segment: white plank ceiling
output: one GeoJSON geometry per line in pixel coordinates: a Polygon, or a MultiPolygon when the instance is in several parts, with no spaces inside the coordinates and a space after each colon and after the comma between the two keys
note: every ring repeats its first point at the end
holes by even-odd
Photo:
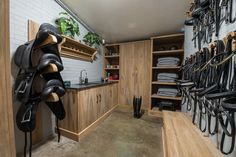
{"type": "Polygon", "coordinates": [[[100,35],[109,43],[129,41],[134,40],[147,39],[152,36],[172,33],[176,33],[180,32],[184,25],[185,15],[190,3],[190,0],[60,0],[69,8],[83,21],[96,32],[100,35]]]}

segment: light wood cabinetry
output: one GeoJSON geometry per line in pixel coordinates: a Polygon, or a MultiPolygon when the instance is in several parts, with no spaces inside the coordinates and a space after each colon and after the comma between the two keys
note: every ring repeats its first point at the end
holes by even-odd
{"type": "Polygon", "coordinates": [[[150,75],[151,64],[150,60],[151,54],[151,45],[150,40],[145,40],[147,41],[140,41],[136,42],[124,43],[120,44],[120,77],[119,98],[119,104],[124,105],[132,105],[133,103],[133,97],[136,96],[142,96],[142,108],[147,109],[148,109],[150,102],[150,98],[149,96],[151,80],[150,75]]]}
{"type": "Polygon", "coordinates": [[[118,88],[119,88],[117,83],[115,84],[113,84],[112,89],[112,104],[118,104],[118,88]]]}
{"type": "Polygon", "coordinates": [[[74,140],[78,141],[85,136],[104,119],[106,118],[117,105],[118,89],[117,83],[112,83],[114,84],[109,84],[104,86],[91,88],[89,89],[85,89],[80,91],[73,89],[68,89],[63,99],[64,104],[66,112],[66,118],[59,122],[59,128],[62,134],[63,135],[74,140]]]}

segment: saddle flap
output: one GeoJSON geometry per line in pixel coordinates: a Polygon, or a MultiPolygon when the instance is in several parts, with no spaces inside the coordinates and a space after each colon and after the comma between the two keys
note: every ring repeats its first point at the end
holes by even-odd
{"type": "Polygon", "coordinates": [[[64,68],[60,59],[57,55],[48,53],[46,54],[44,54],[40,60],[38,65],[37,70],[41,72],[43,71],[48,72],[50,72],[50,70],[53,72],[59,72],[63,70],[63,68],[64,68]]]}
{"type": "Polygon", "coordinates": [[[64,107],[62,102],[60,98],[58,102],[47,102],[47,101],[45,102],[50,109],[59,120],[63,120],[64,119],[66,115],[64,107]]]}
{"type": "Polygon", "coordinates": [[[14,61],[17,66],[22,69],[27,69],[31,67],[30,60],[30,53],[31,53],[28,48],[28,44],[29,45],[27,42],[26,44],[22,45],[19,46],[16,51],[14,55],[14,61]]]}
{"type": "Polygon", "coordinates": [[[55,79],[51,79],[53,80],[48,81],[44,87],[44,88],[41,94],[41,99],[47,101],[49,97],[52,97],[52,93],[54,96],[56,93],[57,97],[61,97],[64,96],[65,92],[65,89],[64,89],[61,81],[55,79]]]}
{"type": "Polygon", "coordinates": [[[36,114],[39,102],[40,101],[30,101],[26,103],[22,103],[20,107],[17,112],[16,117],[16,122],[17,126],[21,131],[26,132],[31,132],[35,129],[36,123],[36,114]]]}

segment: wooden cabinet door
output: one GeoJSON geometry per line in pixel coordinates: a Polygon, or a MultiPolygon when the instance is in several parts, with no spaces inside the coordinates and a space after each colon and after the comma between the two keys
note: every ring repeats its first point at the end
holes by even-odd
{"type": "Polygon", "coordinates": [[[109,105],[111,104],[111,96],[110,91],[111,93],[110,86],[111,85],[107,85],[107,86],[100,87],[102,88],[98,91],[100,91],[99,96],[101,100],[100,102],[101,110],[101,114],[100,116],[104,115],[109,109],[109,105]]]}
{"type": "Polygon", "coordinates": [[[106,99],[104,93],[105,95],[105,88],[106,86],[102,87],[100,87],[96,88],[97,92],[96,94],[97,100],[97,107],[96,105],[97,109],[97,114],[98,118],[102,116],[105,112],[105,107],[106,103],[105,101],[106,99]]]}
{"type": "Polygon", "coordinates": [[[133,57],[134,59],[134,44],[129,43],[125,43],[120,45],[120,83],[119,100],[119,104],[124,105],[128,105],[132,104],[132,100],[134,93],[134,87],[133,78],[134,73],[133,68],[135,63],[133,57]]]}
{"type": "Polygon", "coordinates": [[[119,104],[124,105],[132,105],[133,97],[136,96],[142,96],[143,99],[142,104],[142,108],[148,109],[148,107],[150,103],[150,84],[151,84],[150,80],[151,64],[150,60],[151,56],[151,44],[149,40],[145,41],[141,41],[137,42],[125,43],[120,45],[120,78],[119,99],[119,104]]]}
{"type": "Polygon", "coordinates": [[[112,89],[113,85],[108,85],[106,91],[107,92],[106,95],[107,100],[106,105],[106,112],[110,110],[112,108],[113,104],[113,90],[112,89]]]}
{"type": "Polygon", "coordinates": [[[97,112],[98,112],[96,107],[98,106],[97,92],[96,88],[92,89],[89,89],[80,91],[79,94],[79,99],[78,106],[79,104],[78,113],[79,119],[78,123],[79,128],[79,132],[81,131],[91,124],[96,120],[98,116],[97,117],[97,112]]]}
{"type": "Polygon", "coordinates": [[[117,105],[118,103],[118,84],[116,83],[112,85],[112,103],[111,106],[112,104],[111,108],[117,105]]]}
{"type": "Polygon", "coordinates": [[[78,105],[79,96],[77,91],[75,90],[66,90],[66,94],[65,95],[62,99],[66,113],[66,118],[61,121],[59,121],[59,127],[64,129],[69,130],[76,133],[78,132],[78,111],[79,111],[78,107],[79,103],[78,105]]]}

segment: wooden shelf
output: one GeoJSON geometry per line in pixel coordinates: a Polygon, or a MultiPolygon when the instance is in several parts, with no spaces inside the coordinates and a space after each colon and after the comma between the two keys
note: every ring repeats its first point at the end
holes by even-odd
{"type": "Polygon", "coordinates": [[[157,67],[152,67],[152,69],[174,69],[178,70],[182,67],[178,66],[159,66],[157,67]]]}
{"type": "Polygon", "coordinates": [[[119,58],[119,55],[112,55],[110,56],[105,56],[105,58],[119,58]]]}
{"type": "Polygon", "coordinates": [[[153,81],[152,84],[157,85],[171,85],[175,86],[177,84],[174,82],[163,82],[157,81],[153,81]]]}
{"type": "Polygon", "coordinates": [[[172,100],[176,100],[181,101],[182,99],[182,97],[172,97],[164,96],[160,96],[156,94],[154,94],[150,97],[152,98],[163,99],[172,100]]]}
{"type": "Polygon", "coordinates": [[[110,82],[119,82],[119,80],[107,80],[110,82]]]}
{"type": "Polygon", "coordinates": [[[110,47],[119,46],[121,44],[117,43],[113,43],[115,44],[105,44],[106,47],[110,47]]]}
{"type": "Polygon", "coordinates": [[[105,68],[105,70],[119,70],[119,68],[105,68]]]}
{"type": "Polygon", "coordinates": [[[155,51],[154,50],[153,55],[161,55],[159,56],[166,55],[170,55],[183,54],[184,52],[184,50],[182,49],[178,49],[180,50],[173,50],[159,51],[155,51]]]}
{"type": "Polygon", "coordinates": [[[151,39],[160,39],[169,38],[182,37],[185,35],[181,33],[177,33],[179,34],[175,34],[167,35],[159,36],[151,37],[151,39]]]}
{"type": "Polygon", "coordinates": [[[88,61],[92,62],[95,58],[97,51],[96,49],[84,44],[80,43],[80,42],[65,36],[61,36],[64,38],[64,42],[61,47],[61,54],[64,58],[65,57],[76,59],[88,61]]]}

